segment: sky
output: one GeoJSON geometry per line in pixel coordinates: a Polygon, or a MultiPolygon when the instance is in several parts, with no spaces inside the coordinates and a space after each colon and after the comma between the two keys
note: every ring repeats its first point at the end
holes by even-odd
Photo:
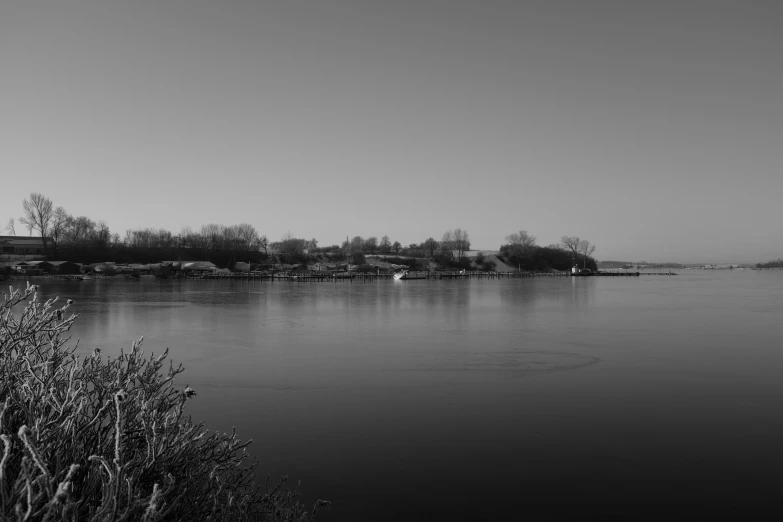
{"type": "Polygon", "coordinates": [[[779,203],[783,189],[783,5],[774,1],[501,1],[419,0],[147,1],[3,0],[0,6],[0,224],[22,215],[22,199],[39,191],[72,214],[107,221],[113,232],[149,227],[178,231],[185,226],[249,222],[273,242],[286,234],[317,239],[322,246],[341,243],[347,236],[384,236],[407,245],[458,227],[468,231],[474,249],[498,249],[508,234],[525,229],[546,246],[568,234],[592,241],[597,260],[751,263],[783,257],[783,232],[779,203]]]}

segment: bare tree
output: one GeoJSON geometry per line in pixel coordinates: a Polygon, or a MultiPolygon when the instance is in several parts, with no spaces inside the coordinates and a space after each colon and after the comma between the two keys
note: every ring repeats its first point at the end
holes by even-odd
{"type": "Polygon", "coordinates": [[[530,256],[532,249],[536,243],[536,237],[521,229],[520,231],[507,236],[506,239],[509,243],[512,255],[525,258],[530,256]]]}
{"type": "Polygon", "coordinates": [[[378,242],[377,237],[370,237],[366,239],[365,238],[363,246],[364,246],[364,251],[370,254],[374,254],[378,247],[378,242]]]}
{"type": "Polygon", "coordinates": [[[58,206],[54,211],[51,222],[51,235],[55,252],[56,252],[59,243],[68,225],[68,220],[71,218],[62,206],[58,206]]]}
{"type": "Polygon", "coordinates": [[[283,236],[280,243],[280,251],[287,263],[291,263],[293,261],[297,261],[303,254],[305,240],[296,238],[292,234],[289,230],[283,236]]]}
{"type": "Polygon", "coordinates": [[[16,235],[15,230],[15,222],[14,218],[9,218],[9,219],[4,230],[9,234],[9,235],[14,236],[16,235]]]}
{"type": "Polygon", "coordinates": [[[423,248],[427,254],[428,253],[430,258],[434,257],[435,253],[438,249],[439,245],[438,241],[431,237],[423,242],[423,248]]]}
{"type": "Polygon", "coordinates": [[[467,230],[463,230],[459,228],[454,230],[454,246],[457,251],[458,256],[458,260],[461,261],[466,251],[470,250],[470,243],[469,236],[467,230]]]}
{"type": "Polygon", "coordinates": [[[581,240],[578,245],[578,250],[584,257],[583,268],[586,268],[586,263],[587,259],[595,250],[597,247],[586,240],[581,240]]]}
{"type": "Polygon", "coordinates": [[[451,230],[447,230],[442,236],[440,243],[440,252],[444,255],[449,259],[453,259],[454,256],[455,244],[454,232],[451,230]]]}
{"type": "Polygon", "coordinates": [[[384,235],[381,240],[380,243],[379,247],[381,253],[386,254],[391,250],[391,243],[390,239],[388,235],[384,235]]]}
{"type": "Polygon", "coordinates": [[[402,246],[400,242],[399,241],[395,241],[392,246],[392,250],[396,253],[394,254],[399,254],[400,250],[402,246]]]}
{"type": "Polygon", "coordinates": [[[96,238],[98,242],[105,246],[109,244],[111,237],[110,229],[108,223],[102,220],[97,223],[97,236],[96,238]]]}
{"type": "Polygon", "coordinates": [[[222,249],[222,226],[217,224],[211,223],[213,224],[202,225],[200,232],[202,242],[205,247],[214,250],[222,249]]]}
{"type": "Polygon", "coordinates": [[[568,250],[572,252],[574,256],[578,255],[579,251],[580,238],[577,236],[570,237],[568,236],[562,236],[561,240],[561,244],[568,250]]]}
{"type": "Polygon", "coordinates": [[[259,246],[264,249],[264,255],[268,255],[267,249],[269,244],[268,239],[266,235],[262,235],[258,238],[259,246]]]}
{"type": "Polygon", "coordinates": [[[88,243],[94,236],[96,232],[95,229],[96,224],[90,219],[85,216],[75,217],[69,216],[64,230],[62,236],[62,242],[71,246],[82,246],[88,243]]]}
{"type": "Polygon", "coordinates": [[[251,250],[253,245],[258,241],[258,233],[254,227],[247,223],[241,223],[235,227],[236,229],[236,234],[242,246],[246,252],[251,250]]]}
{"type": "Polygon", "coordinates": [[[47,249],[46,235],[48,235],[50,226],[54,211],[52,201],[39,193],[32,193],[29,199],[24,199],[23,204],[24,216],[20,218],[20,222],[27,227],[29,232],[36,230],[40,233],[43,243],[45,253],[47,249]]]}

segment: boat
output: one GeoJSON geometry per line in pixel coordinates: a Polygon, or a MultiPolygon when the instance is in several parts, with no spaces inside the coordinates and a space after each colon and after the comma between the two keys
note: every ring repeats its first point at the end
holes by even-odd
{"type": "Polygon", "coordinates": [[[396,280],[402,280],[407,273],[409,271],[405,270],[403,271],[397,272],[393,274],[393,279],[396,280]]]}

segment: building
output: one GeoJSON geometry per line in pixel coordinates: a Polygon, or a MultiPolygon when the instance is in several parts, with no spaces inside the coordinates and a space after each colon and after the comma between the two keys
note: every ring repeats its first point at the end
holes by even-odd
{"type": "Polygon", "coordinates": [[[236,262],[234,266],[234,272],[245,273],[249,273],[250,271],[250,263],[242,262],[236,262]]]}
{"type": "MultiPolygon", "coordinates": [[[[43,238],[31,236],[0,236],[0,253],[6,254],[25,255],[42,255],[46,253],[43,238]]],[[[46,237],[46,247],[52,248],[54,244],[52,238],[46,237]]]]}
{"type": "Polygon", "coordinates": [[[80,273],[82,268],[81,264],[68,261],[47,261],[42,268],[50,273],[59,275],[78,274],[80,273]]]}
{"type": "Polygon", "coordinates": [[[38,266],[41,262],[32,261],[28,262],[21,261],[16,263],[11,266],[11,274],[30,275],[41,275],[45,274],[44,270],[43,270],[38,266]]]}

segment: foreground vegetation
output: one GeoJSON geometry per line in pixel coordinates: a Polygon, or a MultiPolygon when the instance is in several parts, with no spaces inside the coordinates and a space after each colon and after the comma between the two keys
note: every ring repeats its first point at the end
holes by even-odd
{"type": "Polygon", "coordinates": [[[249,443],[232,434],[209,433],[201,423],[194,424],[184,412],[187,401],[196,394],[190,387],[176,387],[174,378],[184,370],[165,361],[168,354],[144,356],[141,339],[117,358],[103,357],[98,349],[84,359],[74,355],[75,345],[68,347],[69,338],[65,335],[78,316],[66,316],[71,300],[59,306],[57,298],[40,303],[36,285],[20,290],[11,288],[0,305],[0,438],[3,447],[0,462],[0,520],[145,521],[182,520],[311,520],[322,501],[308,511],[295,501],[299,491],[285,487],[285,477],[273,488],[255,481],[256,462],[245,452],[249,443]]]}

